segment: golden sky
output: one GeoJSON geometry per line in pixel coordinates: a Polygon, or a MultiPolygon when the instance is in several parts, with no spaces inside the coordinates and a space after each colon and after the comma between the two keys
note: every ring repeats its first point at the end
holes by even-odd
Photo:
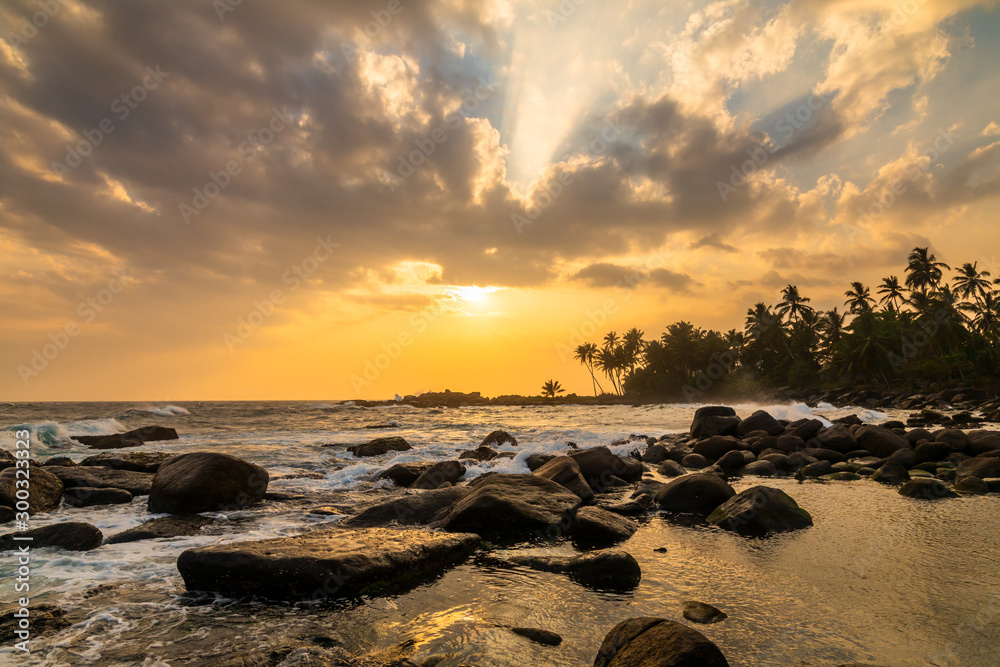
{"type": "Polygon", "coordinates": [[[863,0],[660,2],[411,0],[242,2],[168,1],[10,0],[0,13],[0,400],[152,400],[383,398],[437,389],[532,394],[550,377],[582,395],[590,392],[590,377],[565,351],[578,343],[637,326],[651,339],[678,318],[721,330],[741,327],[747,307],[793,283],[821,309],[841,305],[848,284],[901,273],[910,248],[926,245],[951,265],[974,261],[999,277],[997,216],[1000,187],[1000,8],[994,0],[863,0]]]}

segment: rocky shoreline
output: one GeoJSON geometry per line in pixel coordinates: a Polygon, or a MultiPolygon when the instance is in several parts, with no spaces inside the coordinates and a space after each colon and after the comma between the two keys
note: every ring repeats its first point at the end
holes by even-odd
{"type": "MultiPolygon", "coordinates": [[[[348,601],[408,590],[461,563],[557,573],[596,591],[630,591],[641,585],[642,572],[635,558],[621,547],[636,531],[641,518],[658,513],[683,522],[714,526],[751,539],[810,528],[814,517],[785,491],[766,484],[767,479],[785,477],[812,484],[851,483],[866,478],[890,486],[916,503],[1000,492],[1000,432],[978,429],[972,409],[980,410],[989,400],[963,394],[909,397],[915,410],[908,423],[867,424],[854,415],[826,425],[818,419],[780,420],[762,410],[742,416],[726,405],[698,408],[688,433],[657,436],[636,435],[616,444],[617,455],[607,447],[578,448],[570,442],[561,454],[532,454],[524,460],[531,474],[487,473],[465,482],[466,464],[516,456],[517,438],[498,430],[456,460],[389,465],[373,476],[396,489],[388,499],[353,508],[317,506],[306,498],[267,492],[271,475],[258,465],[221,453],[106,452],[75,462],[63,456],[32,462],[0,451],[0,510],[6,523],[13,515],[16,467],[29,468],[32,482],[31,513],[56,512],[61,506],[84,507],[130,501],[146,495],[149,511],[167,515],[109,537],[87,522],[65,521],[29,531],[36,546],[82,551],[122,542],[197,534],[212,529],[213,520],[203,513],[238,510],[262,503],[285,503],[316,515],[348,513],[344,521],[299,536],[189,549],[180,554],[176,566],[192,599],[220,594],[272,604],[348,601]],[[577,555],[517,555],[509,546],[570,544],[577,555]],[[935,401],[970,410],[969,418],[930,414],[935,401]],[[763,482],[737,493],[730,483],[743,477],[763,482]],[[954,426],[931,431],[927,426],[943,423],[954,426]]],[[[679,665],[728,665],[721,651],[703,634],[683,623],[724,623],[726,612],[692,599],[677,618],[635,617],[610,628],[593,664],[618,667],[646,664],[679,665]]],[[[299,665],[437,665],[433,657],[416,664],[405,654],[387,661],[330,647],[297,645],[267,663],[287,667],[299,665]]],[[[383,437],[343,447],[364,458],[413,449],[402,437],[383,437]]],[[[543,645],[555,646],[563,640],[546,628],[512,627],[510,631],[543,645]]],[[[0,550],[14,549],[13,532],[0,536],[0,550]]],[[[169,431],[146,429],[143,436],[169,438],[169,431]]],[[[110,441],[100,436],[92,442],[103,450],[110,441]]],[[[13,629],[7,612],[0,634],[13,629]]],[[[55,620],[62,612],[55,607],[44,611],[55,620]]]]}

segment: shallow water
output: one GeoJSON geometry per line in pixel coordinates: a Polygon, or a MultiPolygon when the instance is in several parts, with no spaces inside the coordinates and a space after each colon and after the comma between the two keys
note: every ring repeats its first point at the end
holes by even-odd
{"type": "MultiPolygon", "coordinates": [[[[109,545],[84,554],[36,549],[32,583],[33,603],[52,602],[65,608],[74,626],[36,642],[28,660],[0,648],[0,663],[43,665],[216,665],[236,656],[261,655],[297,640],[341,643],[356,650],[378,650],[412,640],[414,656],[448,653],[447,665],[590,665],[604,634],[621,619],[645,614],[679,619],[684,600],[695,599],[714,604],[730,615],[723,623],[697,627],[720,646],[732,665],[834,665],[854,661],[898,665],[996,665],[995,648],[1000,645],[1000,529],[996,521],[1000,498],[989,496],[927,502],[911,500],[871,481],[797,484],[794,480],[744,479],[733,485],[739,490],[761,482],[784,489],[814,516],[813,528],[755,541],[712,528],[683,526],[654,515],[621,548],[636,556],[644,576],[637,590],[621,595],[584,589],[561,575],[467,563],[404,595],[330,607],[299,607],[231,602],[195,603],[186,597],[174,563],[187,547],[295,534],[342,518],[306,515],[302,505],[272,503],[224,516],[223,534],[109,545]],[[561,647],[543,647],[512,634],[505,626],[530,626],[555,631],[564,637],[561,647]]],[[[9,448],[14,425],[32,424],[34,456],[67,454],[78,460],[94,452],[69,443],[66,435],[128,429],[153,422],[176,427],[182,440],[142,446],[145,451],[223,451],[257,462],[273,473],[321,472],[323,479],[276,479],[268,489],[308,496],[307,505],[368,503],[396,492],[375,487],[368,476],[394,462],[446,459],[475,446],[494,428],[505,428],[519,439],[518,458],[469,467],[468,478],[489,470],[528,472],[522,461],[531,452],[562,451],[569,440],[582,447],[609,444],[633,434],[659,435],[687,430],[695,406],[474,408],[431,410],[400,407],[370,409],[319,403],[185,403],[175,407],[69,403],[0,406],[0,444],[9,448]],[[326,443],[356,443],[387,434],[404,436],[416,450],[359,461],[340,447],[321,447],[326,443]]],[[[129,505],[65,510],[33,517],[32,526],[68,519],[90,521],[109,535],[151,518],[141,497],[129,505]]],[[[814,411],[830,419],[854,412],[871,421],[904,416],[850,409],[814,411]]],[[[767,407],[775,416],[793,419],[812,414],[804,405],[767,407]]],[[[0,580],[11,582],[12,558],[0,554],[0,580]]],[[[575,553],[570,544],[520,549],[575,553]]],[[[760,406],[737,406],[743,416],[760,406]]]]}

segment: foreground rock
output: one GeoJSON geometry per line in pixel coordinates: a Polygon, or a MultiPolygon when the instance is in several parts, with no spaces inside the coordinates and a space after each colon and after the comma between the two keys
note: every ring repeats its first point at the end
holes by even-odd
{"type": "Polygon", "coordinates": [[[216,519],[194,515],[161,517],[149,520],[135,527],[113,535],[106,540],[106,544],[114,544],[131,542],[149,539],[153,539],[196,535],[200,533],[205,526],[215,523],[216,519]]]}
{"type": "Polygon", "coordinates": [[[466,470],[465,466],[456,461],[444,461],[430,466],[425,470],[421,474],[413,483],[413,488],[422,489],[436,489],[443,484],[454,484],[465,474],[466,470]]]}
{"type": "Polygon", "coordinates": [[[763,486],[756,486],[739,493],[721,505],[708,516],[708,522],[722,528],[743,534],[758,536],[804,528],[813,525],[811,515],[797,505],[795,501],[780,489],[763,486]]]}
{"type": "Polygon", "coordinates": [[[178,559],[177,566],[188,590],[217,592],[234,596],[257,596],[286,600],[313,600],[389,594],[411,588],[448,567],[466,559],[480,544],[479,536],[468,534],[444,534],[420,530],[372,528],[356,530],[329,528],[296,537],[230,544],[184,551],[178,559]]]}
{"type": "Polygon", "coordinates": [[[375,505],[344,521],[344,525],[355,527],[369,527],[384,526],[394,523],[401,525],[427,525],[442,518],[444,513],[453,505],[470,493],[468,487],[447,487],[440,489],[414,493],[375,505]]]}
{"type": "Polygon", "coordinates": [[[107,452],[88,457],[79,463],[80,466],[98,466],[112,469],[146,473],[155,473],[161,464],[173,457],[174,454],[162,452],[107,452]]]}
{"type": "Polygon", "coordinates": [[[594,667],[729,667],[729,663],[717,646],[696,630],[677,622],[653,617],[638,617],[622,621],[607,634],[594,661],[594,667]]]}
{"type": "Polygon", "coordinates": [[[28,512],[32,514],[54,510],[59,507],[64,487],[63,482],[49,470],[35,465],[28,468],[9,467],[0,472],[0,506],[17,507],[17,482],[24,479],[26,471],[30,485],[30,491],[28,495],[28,512]]]}
{"type": "Polygon", "coordinates": [[[725,502],[737,494],[735,490],[727,483],[717,476],[703,473],[695,473],[676,478],[668,483],[658,491],[655,497],[655,502],[662,509],[674,512],[708,514],[725,502]]]}
{"type": "Polygon", "coordinates": [[[147,442],[179,439],[175,429],[161,426],[147,426],[119,434],[95,435],[75,435],[70,437],[80,443],[93,449],[117,449],[139,446],[147,442]]]}
{"type": "Polygon", "coordinates": [[[151,490],[154,476],[153,474],[91,466],[80,466],[66,467],[52,466],[46,468],[59,478],[67,489],[76,488],[122,489],[130,493],[134,496],[149,495],[151,490]]]}
{"type": "Polygon", "coordinates": [[[404,438],[396,436],[373,439],[367,443],[348,447],[348,451],[358,457],[369,457],[382,455],[390,451],[407,451],[413,448],[404,438]]]}
{"type": "Polygon", "coordinates": [[[584,500],[590,501],[594,496],[594,492],[584,478],[581,469],[574,458],[567,456],[556,456],[535,470],[532,474],[554,481],[584,500]]]}
{"type": "Polygon", "coordinates": [[[904,483],[899,490],[899,494],[906,497],[929,500],[944,498],[953,498],[958,497],[956,493],[952,491],[939,480],[932,478],[914,478],[904,483]]]}
{"type": "Polygon", "coordinates": [[[485,556],[478,561],[483,564],[501,567],[521,566],[541,571],[565,574],[582,585],[599,590],[623,591],[635,588],[641,580],[641,569],[634,557],[624,551],[597,551],[573,557],[553,556],[525,556],[519,555],[501,556],[493,555],[485,556]]]}
{"type": "Polygon", "coordinates": [[[101,545],[103,538],[101,531],[91,524],[80,522],[63,522],[22,532],[7,534],[0,536],[0,551],[9,551],[28,544],[33,549],[47,547],[53,547],[76,551],[84,551],[94,549],[101,545]],[[32,537],[31,541],[14,540],[14,537],[32,537]]]}
{"type": "Polygon", "coordinates": [[[586,546],[606,546],[627,540],[637,531],[638,525],[632,520],[620,515],[601,508],[589,506],[579,509],[574,516],[570,530],[570,534],[576,543],[586,546]]]}
{"type": "Polygon", "coordinates": [[[75,487],[64,491],[63,498],[67,506],[75,507],[85,507],[114,504],[125,504],[133,501],[133,495],[126,490],[114,488],[75,487]]]}
{"type": "Polygon", "coordinates": [[[534,475],[506,475],[491,473],[480,476],[469,483],[470,492],[451,507],[437,525],[451,532],[474,533],[489,538],[524,537],[534,533],[540,536],[558,537],[564,534],[571,522],[571,512],[581,504],[581,498],[556,482],[534,475]]]}
{"type": "Polygon", "coordinates": [[[232,511],[248,507],[264,498],[269,480],[268,473],[259,466],[225,454],[205,452],[178,455],[161,465],[153,481],[148,506],[150,513],[192,514],[209,511],[232,511]]]}
{"type": "Polygon", "coordinates": [[[701,439],[719,435],[737,435],[741,421],[733,408],[725,406],[706,406],[696,410],[690,431],[691,437],[701,439]]]}

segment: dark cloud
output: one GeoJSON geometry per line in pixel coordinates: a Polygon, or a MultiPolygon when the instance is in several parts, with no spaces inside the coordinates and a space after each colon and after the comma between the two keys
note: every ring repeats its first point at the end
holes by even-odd
{"type": "Polygon", "coordinates": [[[650,269],[642,266],[625,266],[611,263],[601,262],[589,265],[572,275],[571,279],[584,282],[592,287],[599,288],[617,287],[627,289],[646,283],[650,283],[656,286],[674,291],[681,291],[689,289],[698,284],[689,275],[663,268],[654,268],[650,269]]]}

